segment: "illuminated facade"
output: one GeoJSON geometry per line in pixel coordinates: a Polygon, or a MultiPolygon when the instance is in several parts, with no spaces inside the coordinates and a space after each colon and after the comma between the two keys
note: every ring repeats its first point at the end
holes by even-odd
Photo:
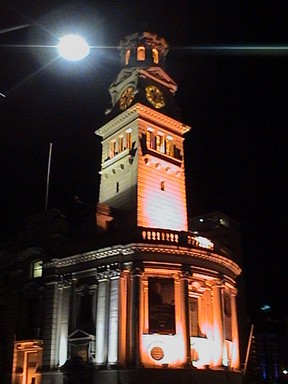
{"type": "Polygon", "coordinates": [[[98,234],[95,246],[76,253],[44,260],[43,276],[41,270],[43,258],[34,256],[30,259],[33,279],[42,281],[44,299],[42,328],[38,338],[15,340],[12,384],[60,383],[77,378],[83,383],[120,383],[148,382],[166,383],[174,380],[178,383],[241,383],[236,295],[236,279],[242,271],[231,253],[217,251],[212,240],[188,231],[186,203],[183,142],[189,127],[176,119],[174,96],[177,86],[162,68],[168,48],[166,42],[155,35],[145,33],[132,35],[121,42],[120,49],[123,68],[109,89],[112,102],[107,114],[108,122],[95,132],[103,138],[100,195],[96,215],[98,234]]]}

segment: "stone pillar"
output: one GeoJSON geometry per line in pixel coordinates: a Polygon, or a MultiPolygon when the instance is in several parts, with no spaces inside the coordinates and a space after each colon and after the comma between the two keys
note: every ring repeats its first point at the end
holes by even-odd
{"type": "Polygon", "coordinates": [[[129,365],[138,367],[137,366],[141,365],[140,356],[140,333],[139,335],[140,326],[139,328],[140,322],[139,316],[140,308],[140,294],[141,280],[143,272],[143,268],[142,265],[133,266],[131,273],[132,281],[131,281],[130,304],[130,317],[128,323],[128,333],[130,328],[129,347],[129,354],[128,352],[129,360],[129,365]]]}
{"type": "Polygon", "coordinates": [[[214,352],[212,357],[213,365],[218,367],[222,365],[223,341],[223,331],[222,296],[222,286],[220,282],[213,286],[213,318],[214,340],[214,352]]]}
{"type": "Polygon", "coordinates": [[[41,384],[52,383],[59,384],[63,382],[63,378],[62,373],[57,372],[58,358],[57,350],[58,318],[58,312],[59,304],[62,304],[59,300],[61,295],[59,296],[58,282],[54,280],[46,283],[45,290],[45,302],[43,328],[43,367],[41,384]]]}
{"type": "Polygon", "coordinates": [[[57,349],[58,361],[58,365],[61,367],[66,361],[68,357],[68,340],[69,318],[69,312],[71,284],[67,281],[66,281],[59,284],[59,297],[58,316],[57,349]]]}
{"type": "Polygon", "coordinates": [[[108,319],[109,297],[109,285],[108,274],[102,273],[98,281],[97,309],[96,322],[96,357],[95,355],[96,364],[102,366],[107,363],[108,345],[108,319]]]}
{"type": "Polygon", "coordinates": [[[236,297],[237,291],[235,288],[231,293],[231,303],[232,323],[232,341],[231,362],[231,367],[234,369],[240,369],[240,358],[239,343],[238,322],[237,312],[236,297]]]}
{"type": "Polygon", "coordinates": [[[119,280],[119,293],[118,297],[119,303],[119,336],[118,340],[119,346],[118,350],[119,356],[119,364],[122,367],[126,366],[127,360],[127,336],[130,332],[130,329],[127,328],[128,310],[128,283],[130,276],[128,271],[122,271],[119,280]]]}
{"type": "Polygon", "coordinates": [[[183,269],[180,279],[181,285],[181,302],[182,316],[181,316],[183,323],[183,329],[184,343],[186,350],[185,356],[186,356],[185,366],[187,367],[191,367],[191,354],[190,337],[189,314],[189,293],[188,284],[189,278],[191,274],[189,270],[183,269]]]}
{"type": "Polygon", "coordinates": [[[120,273],[113,271],[115,275],[111,277],[110,282],[110,291],[109,314],[109,320],[108,341],[108,366],[116,366],[118,363],[118,350],[119,328],[119,293],[120,273]]]}

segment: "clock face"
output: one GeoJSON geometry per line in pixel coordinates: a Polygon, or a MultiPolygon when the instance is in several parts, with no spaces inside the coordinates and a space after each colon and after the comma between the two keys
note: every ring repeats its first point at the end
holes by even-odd
{"type": "Polygon", "coordinates": [[[156,86],[154,85],[149,85],[145,87],[146,96],[147,100],[157,109],[159,109],[165,106],[165,100],[163,92],[156,86]]]}
{"type": "Polygon", "coordinates": [[[132,86],[128,86],[123,92],[119,100],[119,104],[120,110],[124,110],[129,107],[132,103],[135,95],[134,87],[132,86]]]}

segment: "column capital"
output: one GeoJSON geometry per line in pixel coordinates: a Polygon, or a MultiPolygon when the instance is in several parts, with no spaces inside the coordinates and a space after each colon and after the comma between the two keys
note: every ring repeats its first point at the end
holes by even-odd
{"type": "Polygon", "coordinates": [[[191,266],[183,265],[182,266],[179,276],[180,274],[180,279],[185,280],[187,280],[191,278],[192,276],[192,271],[190,267],[191,266]]]}
{"type": "Polygon", "coordinates": [[[131,270],[131,275],[133,276],[137,276],[141,277],[143,275],[144,271],[144,267],[142,261],[141,263],[137,262],[139,263],[133,263],[131,270]]]}
{"type": "Polygon", "coordinates": [[[112,265],[111,267],[108,263],[108,265],[102,266],[98,268],[97,267],[96,278],[99,281],[108,280],[122,276],[121,275],[121,271],[118,264],[116,265],[112,265]]]}
{"type": "Polygon", "coordinates": [[[57,285],[59,289],[61,289],[69,287],[72,285],[72,279],[70,275],[60,275],[58,278],[58,280],[57,285]]]}

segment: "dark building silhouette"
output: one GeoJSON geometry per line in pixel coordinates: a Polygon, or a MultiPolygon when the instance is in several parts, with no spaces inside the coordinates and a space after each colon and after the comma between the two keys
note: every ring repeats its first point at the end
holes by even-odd
{"type": "Polygon", "coordinates": [[[288,340],[287,335],[287,319],[275,316],[269,306],[264,306],[256,312],[252,329],[252,336],[249,357],[247,365],[247,382],[252,383],[286,383],[288,379],[288,369],[287,371],[288,363],[287,344],[288,340]]]}

